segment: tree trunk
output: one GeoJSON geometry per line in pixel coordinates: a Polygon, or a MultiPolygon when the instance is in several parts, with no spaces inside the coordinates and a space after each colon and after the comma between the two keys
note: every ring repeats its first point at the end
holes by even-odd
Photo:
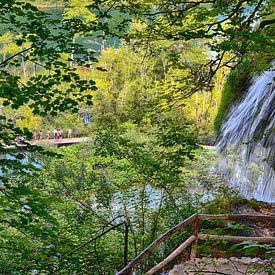
{"type": "Polygon", "coordinates": [[[195,112],[196,126],[198,129],[199,125],[199,116],[198,112],[199,98],[198,92],[196,92],[196,97],[195,108],[195,112]]]}

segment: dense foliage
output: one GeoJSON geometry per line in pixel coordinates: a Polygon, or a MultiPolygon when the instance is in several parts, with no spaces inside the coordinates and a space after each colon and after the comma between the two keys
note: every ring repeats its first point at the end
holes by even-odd
{"type": "MultiPolygon", "coordinates": [[[[71,272],[89,274],[111,274],[122,267],[127,259],[133,258],[160,234],[196,211],[227,211],[232,201],[236,201],[237,195],[221,186],[216,185],[206,178],[206,159],[210,162],[211,156],[205,152],[199,152],[204,155],[199,157],[195,151],[198,146],[193,130],[187,125],[179,127],[175,125],[170,128],[171,121],[163,122],[149,135],[143,133],[136,129],[123,128],[103,129],[97,133],[94,143],[53,149],[64,156],[60,158],[43,157],[43,167],[40,173],[19,178],[13,182],[12,188],[6,187],[3,191],[5,195],[2,199],[7,210],[2,215],[1,247],[3,247],[1,262],[1,272],[10,274],[49,273],[67,274],[71,272]],[[201,200],[210,192],[219,200],[219,210],[214,203],[209,204],[208,200],[201,200]],[[202,158],[194,165],[189,161],[196,157],[202,158]],[[125,242],[126,226],[128,231],[128,241],[125,242]],[[207,192],[202,188],[208,182],[207,192]],[[125,244],[129,248],[126,256],[125,252],[125,244]],[[15,262],[12,255],[16,255],[15,262]]],[[[141,273],[157,260],[163,258],[172,249],[179,244],[188,231],[183,231],[168,242],[140,267],[141,273]]]]}
{"type": "MultiPolygon", "coordinates": [[[[230,205],[239,198],[238,194],[222,185],[218,178],[210,179],[206,172],[211,162],[211,156],[200,148],[200,143],[213,142],[213,121],[220,103],[221,91],[224,90],[222,106],[217,120],[219,125],[228,106],[239,96],[235,89],[247,75],[248,68],[254,73],[268,67],[274,55],[274,3],[270,0],[236,1],[219,0],[169,1],[163,0],[115,1],[111,0],[29,1],[3,0],[0,4],[0,101],[1,105],[0,158],[0,274],[111,274],[123,267],[130,258],[134,257],[160,234],[192,213],[201,211],[219,213],[230,211],[230,205]],[[72,128],[74,134],[94,137],[90,143],[68,147],[43,149],[29,144],[34,129],[72,128]],[[25,135],[24,147],[12,144],[19,135],[25,135]],[[57,3],[63,7],[53,11],[45,8],[57,3]],[[83,115],[88,115],[90,124],[83,123],[83,115]]],[[[138,268],[141,274],[157,260],[162,259],[181,242],[187,231],[183,232],[170,240],[138,268]]]]}

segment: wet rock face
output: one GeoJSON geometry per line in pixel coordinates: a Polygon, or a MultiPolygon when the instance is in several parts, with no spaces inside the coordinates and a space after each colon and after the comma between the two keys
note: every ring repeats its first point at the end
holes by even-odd
{"type": "Polygon", "coordinates": [[[275,267],[270,260],[262,260],[258,258],[253,258],[243,257],[239,259],[235,257],[232,257],[228,259],[223,258],[217,259],[212,258],[194,259],[190,261],[183,264],[177,265],[169,272],[169,275],[198,275],[196,274],[205,275],[213,274],[232,275],[269,275],[268,271],[275,267]]]}
{"type": "Polygon", "coordinates": [[[219,139],[216,147],[220,155],[220,159],[217,165],[217,171],[221,173],[230,184],[236,187],[247,197],[269,202],[275,202],[275,106],[275,84],[274,77],[275,73],[274,69],[267,71],[256,77],[248,89],[241,102],[232,107],[221,128],[219,139]]]}

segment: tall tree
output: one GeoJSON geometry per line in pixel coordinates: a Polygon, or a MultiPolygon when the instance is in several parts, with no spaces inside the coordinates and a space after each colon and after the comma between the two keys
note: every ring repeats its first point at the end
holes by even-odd
{"type": "MultiPolygon", "coordinates": [[[[209,85],[213,77],[220,67],[226,67],[233,68],[241,62],[247,62],[251,69],[255,67],[264,68],[270,66],[269,62],[274,56],[274,7],[274,0],[235,0],[231,1],[225,0],[199,0],[189,1],[175,0],[171,1],[165,0],[151,0],[149,1],[136,1],[133,3],[130,1],[124,1],[116,2],[117,8],[126,10],[133,14],[134,19],[138,24],[139,28],[136,28],[136,32],[129,35],[129,39],[137,37],[138,43],[142,43],[150,47],[152,41],[170,41],[176,44],[177,41],[190,41],[199,39],[203,39],[208,47],[213,52],[211,60],[206,64],[197,70],[194,81],[200,80],[196,88],[209,85]],[[254,61],[256,58],[258,61],[256,65],[254,61]]],[[[198,91],[195,88],[193,92],[198,91]]]]}
{"type": "MultiPolygon", "coordinates": [[[[75,69],[69,66],[70,58],[64,59],[64,56],[74,53],[74,58],[73,62],[79,66],[86,66],[87,62],[94,59],[86,49],[80,44],[73,43],[73,38],[79,33],[89,33],[97,27],[95,21],[88,26],[81,18],[65,19],[61,18],[54,18],[46,12],[35,7],[28,3],[17,1],[1,1],[0,5],[1,11],[0,20],[2,37],[9,37],[9,43],[3,50],[2,59],[0,63],[0,95],[3,105],[16,109],[28,103],[33,113],[42,115],[47,114],[55,115],[59,111],[70,109],[77,112],[77,106],[80,101],[84,101],[88,104],[91,103],[90,91],[96,89],[93,81],[87,81],[81,78],[75,69]],[[39,68],[40,73],[29,77],[25,73],[25,77],[21,78],[21,73],[13,69],[22,65],[25,70],[26,62],[36,64],[39,68]]],[[[0,134],[1,143],[0,148],[1,154],[11,154],[18,158],[18,154],[12,149],[6,147],[12,144],[16,136],[20,134],[25,134],[30,140],[31,136],[30,132],[16,128],[12,121],[6,119],[3,112],[1,118],[2,120],[0,134]]],[[[24,171],[20,161],[1,159],[0,162],[3,172],[8,169],[24,171]]],[[[8,180],[4,172],[0,177],[4,181],[8,180]]],[[[26,145],[26,149],[30,148],[26,145]]]]}

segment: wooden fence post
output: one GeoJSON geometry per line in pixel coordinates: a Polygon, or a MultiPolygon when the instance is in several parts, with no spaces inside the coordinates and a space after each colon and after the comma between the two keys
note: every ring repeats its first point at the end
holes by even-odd
{"type": "Polygon", "coordinates": [[[124,223],[125,227],[124,242],[124,265],[125,267],[128,263],[128,244],[129,228],[128,222],[126,219],[124,223]]]}
{"type": "Polygon", "coordinates": [[[192,259],[196,258],[197,250],[198,241],[199,229],[199,220],[197,216],[193,224],[193,234],[196,238],[196,239],[192,245],[191,249],[190,258],[191,259],[192,259]]]}

